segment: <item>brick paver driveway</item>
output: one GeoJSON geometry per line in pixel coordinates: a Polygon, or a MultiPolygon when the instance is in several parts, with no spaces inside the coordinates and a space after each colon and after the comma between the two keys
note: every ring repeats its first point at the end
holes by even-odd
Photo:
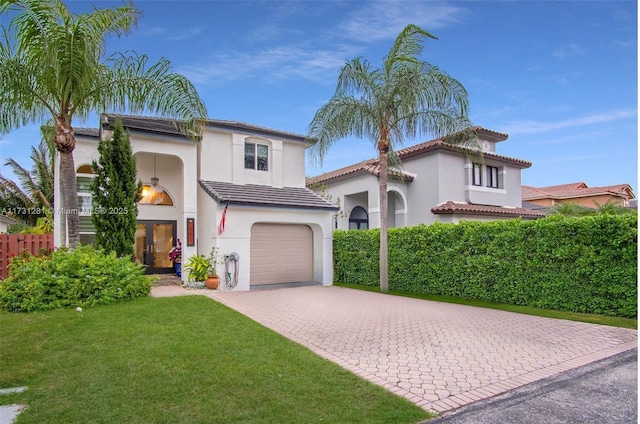
{"type": "Polygon", "coordinates": [[[443,412],[588,363],[637,347],[637,331],[633,330],[531,316],[495,310],[386,295],[332,286],[324,287],[314,286],[263,291],[237,292],[203,291],[207,295],[375,383],[381,385],[430,411],[443,412]]]}

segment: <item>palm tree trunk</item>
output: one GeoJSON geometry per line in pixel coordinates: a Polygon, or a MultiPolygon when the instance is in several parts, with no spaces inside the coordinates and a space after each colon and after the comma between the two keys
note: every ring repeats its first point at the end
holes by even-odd
{"type": "Polygon", "coordinates": [[[62,222],[66,224],[66,236],[64,244],[72,249],[78,246],[79,242],[79,226],[78,203],[76,173],[73,155],[73,151],[75,147],[75,137],[72,129],[69,125],[57,123],[56,128],[56,132],[55,141],[56,147],[60,154],[60,172],[58,176],[60,182],[62,210],[56,212],[62,214],[62,222]]]}
{"type": "Polygon", "coordinates": [[[379,177],[380,219],[380,250],[379,254],[380,282],[380,289],[382,293],[388,293],[388,246],[387,239],[388,199],[387,188],[388,166],[387,161],[388,149],[385,148],[379,149],[379,161],[380,173],[379,177]]]}

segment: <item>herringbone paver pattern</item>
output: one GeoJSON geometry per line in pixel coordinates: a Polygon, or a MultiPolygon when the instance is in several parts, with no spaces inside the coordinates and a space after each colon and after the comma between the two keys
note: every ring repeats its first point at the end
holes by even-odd
{"type": "Polygon", "coordinates": [[[507,391],[516,387],[631,349],[637,345],[637,331],[562,320],[549,319],[495,310],[392,296],[330,286],[292,288],[264,291],[238,292],[200,291],[206,295],[230,307],[367,379],[405,397],[427,410],[442,412],[507,391]]]}

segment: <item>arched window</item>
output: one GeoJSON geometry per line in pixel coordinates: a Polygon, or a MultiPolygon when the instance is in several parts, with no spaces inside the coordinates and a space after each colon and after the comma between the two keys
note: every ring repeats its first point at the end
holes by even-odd
{"type": "Polygon", "coordinates": [[[77,173],[80,174],[95,174],[91,166],[86,164],[79,167],[78,166],[77,173]]]}
{"type": "Polygon", "coordinates": [[[141,199],[138,204],[142,205],[173,206],[173,203],[169,195],[162,186],[158,185],[147,184],[143,184],[142,189],[142,194],[141,199]]]}
{"type": "Polygon", "coordinates": [[[359,206],[353,208],[349,217],[349,229],[362,229],[360,230],[368,229],[368,215],[365,209],[359,206]]]}

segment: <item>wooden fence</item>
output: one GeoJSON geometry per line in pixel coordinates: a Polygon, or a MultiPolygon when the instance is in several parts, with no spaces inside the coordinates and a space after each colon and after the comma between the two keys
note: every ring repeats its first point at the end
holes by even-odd
{"type": "Polygon", "coordinates": [[[36,255],[43,249],[48,250],[53,250],[53,234],[38,235],[24,234],[0,234],[0,279],[6,278],[8,274],[8,266],[11,258],[18,255],[25,250],[36,255]]]}

